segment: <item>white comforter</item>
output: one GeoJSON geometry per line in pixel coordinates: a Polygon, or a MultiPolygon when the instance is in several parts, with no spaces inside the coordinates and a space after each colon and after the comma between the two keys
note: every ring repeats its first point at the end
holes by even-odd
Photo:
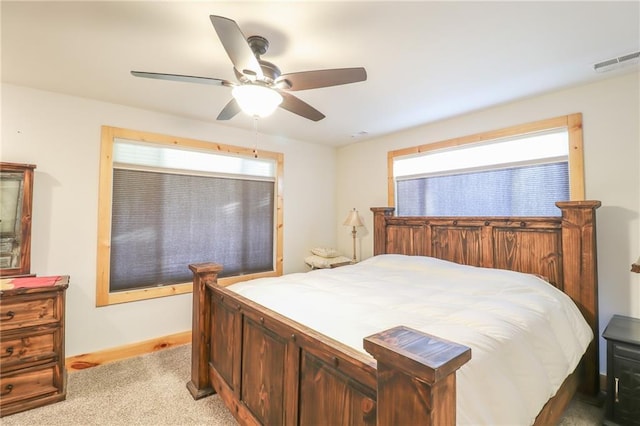
{"type": "Polygon", "coordinates": [[[593,336],[590,328],[573,302],[566,295],[535,276],[503,270],[470,267],[427,257],[392,255],[380,255],[353,265],[330,270],[318,270],[272,278],[258,279],[233,285],[230,289],[307,326],[365,353],[362,342],[364,337],[398,325],[404,325],[472,347],[472,359],[457,372],[457,424],[488,425],[531,425],[545,402],[554,395],[567,375],[574,370],[593,336]]]}

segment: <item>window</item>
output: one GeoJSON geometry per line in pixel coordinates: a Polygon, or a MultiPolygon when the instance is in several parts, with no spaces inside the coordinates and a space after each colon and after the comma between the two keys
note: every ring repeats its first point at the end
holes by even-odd
{"type": "Polygon", "coordinates": [[[561,214],[555,205],[555,201],[578,200],[584,199],[581,114],[575,114],[456,139],[390,152],[388,156],[389,164],[389,203],[396,206],[398,216],[556,216],[561,214]]]}
{"type": "Polygon", "coordinates": [[[224,284],[257,277],[282,274],[282,202],[279,190],[282,180],[283,154],[262,151],[256,156],[248,149],[109,127],[104,126],[102,132],[101,173],[100,178],[97,306],[190,292],[192,288],[192,275],[187,266],[192,263],[215,262],[223,265],[220,282],[224,284]]]}

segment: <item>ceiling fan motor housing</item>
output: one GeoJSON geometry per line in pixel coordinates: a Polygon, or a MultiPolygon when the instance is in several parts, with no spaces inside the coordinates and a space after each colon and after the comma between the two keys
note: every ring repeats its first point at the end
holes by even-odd
{"type": "MultiPolygon", "coordinates": [[[[281,73],[280,69],[276,65],[272,63],[258,58],[259,63],[264,77],[261,81],[269,86],[273,84],[278,77],[280,77],[281,73]]],[[[246,71],[242,72],[239,71],[234,68],[234,72],[237,79],[242,83],[248,83],[258,81],[254,78],[252,79],[248,76],[253,76],[251,72],[246,71]]]]}
{"type": "Polygon", "coordinates": [[[257,35],[252,35],[247,38],[247,42],[258,62],[261,68],[264,78],[260,80],[255,79],[255,74],[249,70],[234,70],[236,77],[241,83],[260,82],[264,83],[268,86],[272,86],[276,79],[281,76],[281,71],[275,64],[261,59],[260,57],[266,53],[269,47],[269,41],[264,37],[257,35]]]}

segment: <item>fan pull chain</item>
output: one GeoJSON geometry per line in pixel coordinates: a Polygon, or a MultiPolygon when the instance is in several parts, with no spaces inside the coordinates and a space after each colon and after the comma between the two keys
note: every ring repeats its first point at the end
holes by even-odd
{"type": "Polygon", "coordinates": [[[258,152],[257,148],[258,142],[258,116],[254,116],[254,125],[255,139],[253,152],[254,156],[254,158],[258,158],[258,152]]]}

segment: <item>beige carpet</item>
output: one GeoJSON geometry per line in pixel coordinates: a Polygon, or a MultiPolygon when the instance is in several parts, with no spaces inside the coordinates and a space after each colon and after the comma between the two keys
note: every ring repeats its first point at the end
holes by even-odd
{"type": "MultiPolygon", "coordinates": [[[[66,401],[4,417],[0,421],[3,426],[27,426],[118,425],[176,425],[207,425],[222,426],[237,424],[216,395],[194,401],[185,386],[190,377],[190,345],[185,345],[69,374],[66,401]]],[[[561,423],[562,426],[602,425],[602,409],[585,404],[575,400],[571,405],[561,423]]]]}
{"type": "Polygon", "coordinates": [[[231,425],[237,424],[216,395],[194,401],[185,385],[190,379],[190,345],[183,345],[149,354],[80,371],[70,373],[68,377],[67,397],[65,401],[4,417],[0,421],[3,426],[19,425],[24,426],[49,425],[53,426],[90,425],[231,425]]]}

